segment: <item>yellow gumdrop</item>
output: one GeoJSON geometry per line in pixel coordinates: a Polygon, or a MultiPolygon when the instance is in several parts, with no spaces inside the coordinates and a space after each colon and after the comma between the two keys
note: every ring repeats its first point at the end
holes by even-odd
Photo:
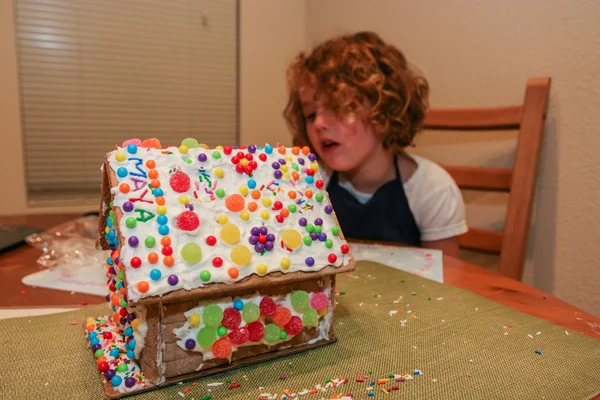
{"type": "Polygon", "coordinates": [[[246,246],[242,245],[238,245],[232,249],[230,255],[232,262],[239,266],[244,266],[249,264],[251,260],[252,255],[250,250],[246,246]]]}
{"type": "Polygon", "coordinates": [[[89,325],[94,325],[95,323],[95,321],[93,317],[88,317],[86,321],[86,324],[89,325]]]}
{"type": "Polygon", "coordinates": [[[137,318],[135,319],[131,322],[131,324],[132,328],[137,331],[139,326],[139,319],[137,318]]]}
{"type": "Polygon", "coordinates": [[[263,198],[262,203],[265,207],[270,207],[272,204],[272,200],[269,198],[263,198]]]}
{"type": "Polygon", "coordinates": [[[249,212],[245,211],[244,211],[240,213],[240,218],[244,221],[248,221],[250,220],[250,216],[249,212]]]}
{"type": "Polygon", "coordinates": [[[295,249],[300,247],[302,243],[302,235],[297,231],[293,229],[288,229],[290,230],[286,230],[282,233],[281,238],[283,241],[285,246],[291,248],[291,249],[295,249]]]}
{"type": "Polygon", "coordinates": [[[167,210],[168,209],[164,206],[158,206],[157,209],[157,213],[162,215],[166,214],[167,210]]]}
{"type": "Polygon", "coordinates": [[[280,262],[280,267],[281,265],[282,269],[287,270],[291,267],[291,262],[289,258],[283,257],[280,262]]]}
{"type": "Polygon", "coordinates": [[[245,159],[240,160],[240,164],[244,166],[247,166],[249,164],[249,160],[248,160],[244,158],[245,159]]]}
{"type": "Polygon", "coordinates": [[[289,170],[289,168],[287,164],[285,164],[280,167],[280,168],[282,172],[288,172],[289,170]]]}
{"type": "Polygon", "coordinates": [[[189,149],[188,148],[188,147],[184,145],[180,145],[178,149],[181,154],[187,154],[189,149]]]}
{"type": "Polygon", "coordinates": [[[224,150],[223,146],[219,145],[220,146],[217,146],[216,145],[215,150],[219,151],[223,151],[224,150]]]}
{"type": "Polygon", "coordinates": [[[249,191],[248,192],[248,187],[246,186],[240,186],[239,190],[240,194],[244,195],[242,196],[247,196],[249,191]]]}
{"type": "Polygon", "coordinates": [[[183,205],[189,204],[190,200],[188,196],[181,196],[179,199],[179,203],[183,205]]]}
{"type": "Polygon", "coordinates": [[[319,169],[318,163],[314,162],[310,164],[310,168],[315,171],[318,171],[319,169]]]}
{"type": "Polygon", "coordinates": [[[191,326],[194,327],[194,328],[199,326],[200,324],[200,316],[198,313],[194,313],[190,315],[188,319],[191,326]]]}
{"type": "Polygon", "coordinates": [[[259,275],[265,275],[267,272],[267,265],[265,264],[258,264],[256,267],[256,271],[257,271],[259,275]]]}
{"type": "Polygon", "coordinates": [[[283,176],[285,179],[289,179],[291,178],[291,174],[288,172],[287,172],[283,174],[283,176]]]}
{"type": "Polygon", "coordinates": [[[116,161],[121,162],[125,161],[126,160],[126,156],[125,153],[121,152],[117,152],[115,156],[116,161]]]}
{"type": "Polygon", "coordinates": [[[285,160],[289,162],[293,161],[293,158],[291,156],[287,156],[286,155],[285,160]]]}
{"type": "Polygon", "coordinates": [[[224,170],[221,168],[215,168],[214,172],[217,177],[219,178],[223,178],[224,176],[224,170]]]}
{"type": "Polygon", "coordinates": [[[222,225],[224,225],[228,223],[228,217],[226,215],[222,214],[217,218],[217,222],[222,225]]]}
{"type": "Polygon", "coordinates": [[[268,220],[270,216],[270,215],[266,210],[262,210],[264,211],[261,211],[260,215],[263,220],[268,220]]]}
{"type": "Polygon", "coordinates": [[[239,243],[240,239],[240,232],[239,228],[235,225],[230,223],[226,223],[220,232],[220,236],[223,241],[228,244],[233,245],[239,243]]]}

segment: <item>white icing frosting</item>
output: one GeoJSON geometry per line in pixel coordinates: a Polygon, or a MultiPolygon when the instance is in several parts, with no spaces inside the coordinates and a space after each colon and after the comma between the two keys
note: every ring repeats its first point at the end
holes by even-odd
{"type": "MultiPolygon", "coordinates": [[[[238,173],[230,159],[240,151],[248,155],[248,150],[235,150],[228,156],[219,150],[220,159],[213,158],[213,150],[193,148],[183,155],[175,146],[165,149],[139,148],[135,154],[129,154],[126,148],[119,148],[109,154],[109,165],[116,175],[118,184],[110,190],[114,196],[113,207],[122,209],[124,215],[119,222],[120,231],[125,240],[121,245],[121,260],[126,269],[128,285],[128,299],[135,301],[148,296],[165,294],[178,289],[194,289],[213,282],[233,283],[257,272],[257,265],[262,264],[266,265],[267,274],[274,272],[318,271],[329,265],[337,267],[348,264],[350,256],[341,252],[341,246],[347,243],[338,236],[332,234],[331,229],[337,225],[333,213],[327,214],[324,209],[330,202],[325,189],[318,189],[314,183],[307,183],[305,170],[313,164],[305,154],[294,155],[289,147],[284,155],[278,153],[276,148],[270,155],[259,149],[252,155],[258,166],[251,178],[247,175],[238,173]],[[164,264],[160,239],[157,206],[150,186],[151,178],[131,174],[147,175],[150,169],[145,165],[148,160],[154,160],[165,202],[167,223],[175,265],[168,267],[164,264]],[[309,235],[298,221],[304,217],[312,225],[317,218],[323,219],[322,231],[334,244],[328,249],[323,241],[316,240],[310,245],[303,244],[292,252],[281,247],[281,236],[284,230],[291,229],[298,231],[302,237],[309,235]],[[229,223],[236,225],[240,232],[239,244],[249,249],[252,255],[250,264],[243,266],[235,265],[230,256],[231,251],[235,246],[221,241],[220,232],[223,226],[216,221],[220,215],[226,215],[229,223]],[[240,187],[247,186],[250,178],[256,182],[256,190],[262,191],[260,199],[253,199],[251,195],[253,189],[249,187],[244,209],[250,216],[250,221],[242,221],[240,212],[229,211],[226,207],[227,196],[240,193],[240,187]],[[273,250],[260,255],[249,242],[251,228],[264,225],[276,238],[273,250]],[[200,220],[200,227],[193,232],[186,232],[177,228],[177,217],[187,209],[179,201],[181,196],[187,196],[200,220]],[[128,228],[125,221],[130,217],[141,217],[139,212],[123,210],[123,205],[131,199],[139,199],[147,188],[147,193],[139,200],[133,202],[134,207],[156,215],[146,222],[138,221],[135,228],[128,228]],[[272,163],[285,158],[289,173],[294,172],[292,164],[298,164],[300,178],[296,181],[284,178],[275,179],[272,163]],[[192,184],[186,193],[177,193],[169,185],[171,174],[176,168],[189,176],[192,184]],[[202,259],[194,265],[184,261],[179,252],[187,242],[195,242],[202,248],[202,259]],[[292,213],[280,224],[274,217],[281,212],[261,204],[264,198],[282,202],[284,210],[292,203],[297,206],[297,211],[292,213]],[[152,248],[147,248],[144,241],[147,236],[154,236],[157,244],[152,248]],[[156,252],[160,257],[157,263],[151,264],[147,258],[150,252],[156,252]],[[138,290],[137,283],[146,281],[150,287],[144,294],[138,290]],[[204,283],[199,274],[205,270],[211,273],[210,281],[204,283]],[[133,268],[130,261],[134,257],[139,257],[142,262],[140,268],[133,268]],[[215,184],[217,189],[224,189],[225,195],[222,199],[208,193],[215,192],[215,184]],[[137,247],[129,247],[128,238],[135,235],[139,241],[137,247]],[[221,257],[224,265],[218,268],[212,265],[213,257],[221,257]],[[160,270],[162,276],[157,280],[151,279],[150,272],[154,269],[160,270]],[[209,246],[205,241],[209,235],[218,238],[215,246],[209,246]],[[237,278],[232,278],[227,272],[233,266],[240,272],[237,278]],[[280,264],[283,258],[289,258],[291,266],[286,270],[280,264]],[[126,182],[131,190],[127,193],[121,193],[119,186],[126,182]],[[172,286],[168,280],[170,275],[177,275],[178,283],[172,286]],[[251,202],[259,204],[256,211],[250,212],[247,205],[251,202]],[[122,178],[116,173],[121,166],[129,172],[122,178]],[[224,175],[221,179],[216,177],[215,168],[222,168],[224,175]],[[265,221],[260,217],[263,210],[269,211],[269,219],[265,221]],[[208,161],[200,162],[197,156],[202,153],[206,155],[208,161]],[[308,257],[314,258],[314,266],[308,266],[305,262],[308,257]],[[117,161],[116,157],[119,152],[128,158],[123,161],[117,161]],[[336,260],[333,264],[328,261],[329,254],[335,254],[336,260]],[[321,203],[316,200],[317,193],[322,193],[324,197],[321,203]],[[275,195],[266,188],[270,182],[277,182],[269,187],[276,191],[275,195]],[[287,195],[292,190],[298,196],[293,200],[287,195]],[[312,199],[304,196],[309,188],[313,193],[312,199]],[[267,160],[262,162],[258,154],[267,154],[267,160]],[[298,158],[304,159],[305,165],[299,165],[298,158]],[[204,175],[212,182],[210,188],[204,175]],[[310,204],[312,209],[307,208],[305,204],[310,204]]],[[[314,173],[314,181],[322,179],[319,170],[314,173]]]]}
{"type": "MultiPolygon", "coordinates": [[[[186,340],[191,339],[196,340],[196,336],[199,330],[206,325],[202,322],[197,327],[193,327],[188,320],[183,326],[179,328],[175,328],[173,332],[179,339],[176,344],[181,348],[187,351],[193,351],[202,353],[204,361],[216,358],[209,348],[202,348],[197,342],[195,348],[190,350],[185,347],[186,340]]],[[[198,306],[184,312],[185,317],[189,319],[190,315],[196,313],[201,316],[205,306],[209,304],[214,304],[219,306],[223,311],[227,308],[233,307],[233,302],[238,299],[243,300],[244,305],[251,302],[259,306],[260,302],[265,296],[258,293],[246,296],[233,298],[229,297],[222,298],[218,300],[206,300],[199,302],[198,306]]],[[[306,343],[312,344],[324,339],[329,340],[328,336],[332,320],[333,308],[331,301],[329,301],[326,315],[318,317],[318,322],[316,326],[319,333],[318,337],[314,338],[306,343]]],[[[291,302],[291,293],[278,296],[270,296],[275,302],[278,307],[282,306],[288,308],[292,315],[302,319],[302,314],[294,309],[291,302]]],[[[232,345],[232,355],[239,347],[265,344],[270,347],[291,340],[295,335],[288,335],[285,339],[274,342],[266,342],[264,339],[259,342],[246,341],[243,345],[232,345]]],[[[331,293],[331,288],[327,288],[321,291],[326,294],[329,300],[331,293]]],[[[265,325],[268,324],[265,317],[261,316],[257,319],[265,325]]],[[[242,320],[240,327],[248,325],[242,320]]],[[[308,292],[309,299],[314,292],[308,292]]],[[[231,364],[231,355],[228,360],[231,364]]]]}
{"type": "Polygon", "coordinates": [[[140,305],[135,308],[136,318],[138,321],[137,329],[133,329],[133,335],[136,342],[136,346],[134,350],[135,358],[139,360],[141,352],[145,346],[145,338],[147,334],[148,328],[146,317],[146,308],[140,305]]]}

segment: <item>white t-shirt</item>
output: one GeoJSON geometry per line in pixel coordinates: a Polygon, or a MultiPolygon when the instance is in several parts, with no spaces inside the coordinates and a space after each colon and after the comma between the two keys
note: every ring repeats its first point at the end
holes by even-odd
{"type": "MultiPolygon", "coordinates": [[[[465,207],[461,191],[447,171],[433,162],[417,155],[405,153],[416,161],[417,167],[414,173],[403,185],[404,190],[411,210],[421,234],[421,241],[432,241],[445,239],[466,233],[468,229],[465,214],[465,207]]],[[[358,192],[349,181],[340,181],[339,185],[350,192],[360,203],[365,204],[371,198],[373,194],[358,192]]],[[[321,172],[325,185],[329,184],[330,177],[325,170],[321,168],[321,172]]]]}

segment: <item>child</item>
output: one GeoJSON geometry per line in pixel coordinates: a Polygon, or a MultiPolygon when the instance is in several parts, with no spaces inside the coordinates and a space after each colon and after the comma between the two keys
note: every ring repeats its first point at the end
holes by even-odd
{"type": "Polygon", "coordinates": [[[360,32],[355,34],[332,38],[317,46],[310,54],[300,53],[288,68],[289,99],[284,115],[292,131],[294,144],[301,146],[308,145],[318,156],[329,195],[343,232],[349,238],[390,241],[443,250],[446,255],[459,256],[459,235],[466,233],[465,209],[461,193],[450,175],[441,167],[426,159],[406,153],[403,148],[413,144],[413,139],[421,127],[427,105],[428,85],[425,79],[411,70],[401,52],[372,32],[360,32]]]}

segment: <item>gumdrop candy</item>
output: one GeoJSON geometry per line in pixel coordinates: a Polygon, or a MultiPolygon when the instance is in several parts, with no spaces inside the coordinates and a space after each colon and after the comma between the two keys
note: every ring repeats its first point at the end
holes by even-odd
{"type": "Polygon", "coordinates": [[[171,175],[169,183],[171,187],[175,192],[180,193],[187,192],[190,187],[190,177],[185,173],[179,171],[171,175]]]}
{"type": "Polygon", "coordinates": [[[291,296],[291,303],[293,307],[296,311],[301,313],[309,307],[309,297],[306,291],[299,290],[298,291],[294,291],[291,296]]]}
{"type": "Polygon", "coordinates": [[[274,343],[280,340],[280,329],[277,325],[270,323],[265,326],[264,333],[264,340],[268,343],[274,343]]]}
{"type": "Polygon", "coordinates": [[[318,321],[319,316],[317,311],[315,309],[309,308],[303,313],[302,320],[303,324],[306,326],[315,326],[318,321]]]}
{"type": "Polygon", "coordinates": [[[197,341],[200,346],[205,347],[209,347],[216,341],[217,333],[215,328],[209,326],[205,326],[199,330],[196,336],[197,341]]]}
{"type": "Polygon", "coordinates": [[[183,211],[177,218],[177,225],[179,229],[186,231],[194,231],[199,227],[200,223],[199,219],[196,213],[192,211],[183,211]]]}
{"type": "Polygon", "coordinates": [[[161,149],[162,147],[160,141],[156,138],[148,138],[150,139],[145,139],[142,144],[142,147],[147,148],[152,148],[161,149]]]}
{"type": "Polygon", "coordinates": [[[231,330],[238,328],[241,323],[242,316],[239,311],[234,308],[225,309],[223,314],[222,325],[231,330]]]}
{"type": "Polygon", "coordinates": [[[129,144],[133,144],[137,146],[138,147],[142,147],[142,143],[140,139],[136,138],[132,138],[123,142],[121,146],[123,148],[127,148],[129,144]]]}
{"type": "Polygon", "coordinates": [[[259,306],[252,302],[248,302],[244,307],[242,310],[242,315],[243,319],[246,323],[250,323],[258,320],[260,316],[261,311],[259,307],[259,306]]]}
{"type": "Polygon", "coordinates": [[[286,332],[290,335],[296,335],[302,331],[303,325],[302,320],[298,317],[296,316],[292,316],[290,320],[285,326],[284,328],[286,332]]]}
{"type": "Polygon", "coordinates": [[[221,323],[224,314],[222,309],[218,305],[214,304],[208,304],[203,310],[202,315],[202,319],[206,325],[217,328],[221,323]]]}
{"type": "Polygon", "coordinates": [[[245,343],[249,338],[249,331],[247,327],[244,327],[233,330],[228,335],[228,336],[231,342],[236,345],[240,345],[245,343]]]}
{"type": "Polygon", "coordinates": [[[263,323],[259,321],[255,321],[247,325],[246,327],[248,331],[249,335],[249,340],[253,342],[260,342],[263,338],[265,334],[265,329],[263,323]]]}
{"type": "Polygon", "coordinates": [[[232,351],[232,344],[229,338],[223,337],[215,342],[212,348],[213,355],[218,358],[223,359],[227,359],[231,355],[232,351]]]}
{"type": "Polygon", "coordinates": [[[281,327],[283,327],[290,321],[291,317],[292,317],[291,312],[288,308],[284,307],[278,307],[275,312],[275,313],[272,318],[275,323],[281,327]]]}
{"type": "Polygon", "coordinates": [[[261,300],[260,305],[260,315],[265,316],[271,316],[275,314],[276,308],[277,308],[275,302],[270,298],[266,297],[261,300]]]}
{"type": "Polygon", "coordinates": [[[321,292],[317,292],[319,293],[314,293],[311,298],[310,303],[311,307],[316,310],[319,310],[327,308],[329,301],[328,297],[325,293],[321,292]]]}

